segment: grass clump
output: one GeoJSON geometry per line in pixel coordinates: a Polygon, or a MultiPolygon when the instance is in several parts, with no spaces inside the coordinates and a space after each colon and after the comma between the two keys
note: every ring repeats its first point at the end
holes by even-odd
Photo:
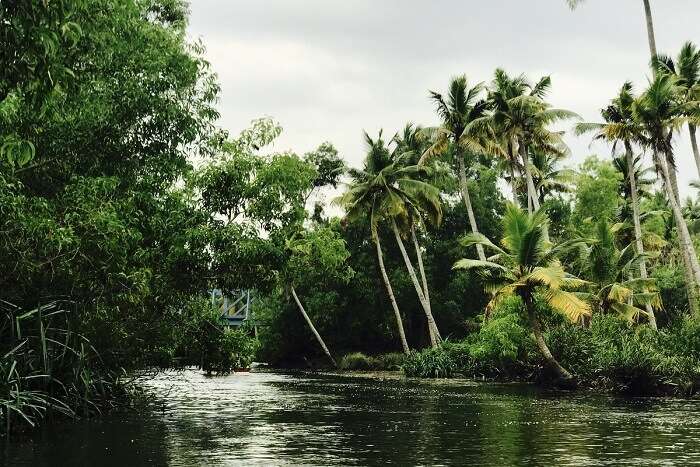
{"type": "Polygon", "coordinates": [[[406,356],[400,353],[391,353],[374,356],[369,356],[360,352],[353,352],[343,356],[339,362],[339,369],[346,371],[399,371],[404,363],[406,356]]]}

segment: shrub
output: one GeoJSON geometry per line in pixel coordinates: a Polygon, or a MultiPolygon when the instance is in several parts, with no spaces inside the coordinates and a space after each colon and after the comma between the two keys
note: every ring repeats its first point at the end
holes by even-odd
{"type": "Polygon", "coordinates": [[[339,363],[339,369],[349,371],[353,370],[358,371],[396,371],[400,370],[406,358],[405,354],[397,353],[391,353],[379,355],[375,357],[368,356],[360,352],[356,352],[344,355],[339,363]]]}
{"type": "Polygon", "coordinates": [[[520,363],[526,360],[527,349],[530,338],[528,330],[522,325],[520,315],[512,313],[508,314],[500,314],[484,323],[478,333],[470,340],[467,348],[471,362],[471,373],[489,376],[494,376],[506,373],[511,374],[516,373],[520,363]]]}
{"type": "Polygon", "coordinates": [[[405,358],[402,368],[405,375],[411,377],[438,378],[449,378],[462,373],[464,369],[470,367],[470,361],[468,347],[465,342],[453,343],[445,340],[439,347],[426,349],[419,352],[413,352],[405,358]]]}
{"type": "Polygon", "coordinates": [[[377,369],[387,371],[400,371],[406,359],[406,355],[402,353],[395,352],[393,353],[382,354],[376,357],[376,361],[378,365],[377,369]]]}
{"type": "Polygon", "coordinates": [[[342,357],[339,363],[339,368],[342,370],[349,370],[366,371],[376,369],[377,363],[375,359],[360,352],[353,352],[342,357]]]}

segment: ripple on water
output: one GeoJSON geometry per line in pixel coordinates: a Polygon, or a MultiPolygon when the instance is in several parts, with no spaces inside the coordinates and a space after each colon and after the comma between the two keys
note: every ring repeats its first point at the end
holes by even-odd
{"type": "Polygon", "coordinates": [[[398,465],[512,465],[517,464],[591,466],[616,465],[686,465],[700,462],[700,404],[697,400],[655,399],[625,399],[543,391],[527,386],[487,384],[453,380],[432,381],[273,373],[248,373],[209,378],[196,371],[162,373],[145,384],[157,395],[158,409],[136,414],[109,415],[102,420],[65,425],[3,450],[2,465],[54,465],[57,458],[65,465],[311,465],[363,465],[384,463],[398,465]]]}

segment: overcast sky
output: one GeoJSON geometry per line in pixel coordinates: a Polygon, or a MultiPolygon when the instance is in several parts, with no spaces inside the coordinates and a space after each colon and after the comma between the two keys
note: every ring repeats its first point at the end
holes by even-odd
{"type": "MultiPolygon", "coordinates": [[[[632,80],[640,90],[647,82],[649,54],[641,0],[588,0],[572,13],[563,0],[191,0],[190,36],[201,39],[207,48],[207,56],[219,78],[222,88],[220,103],[221,126],[236,134],[253,119],[268,115],[281,123],[285,131],[275,147],[279,150],[292,149],[300,155],[327,140],[333,142],[349,165],[358,166],[364,155],[362,129],[374,135],[381,127],[389,137],[409,121],[431,126],[437,122],[427,90],[444,90],[451,76],[466,74],[471,82],[490,81],[497,66],[513,74],[525,73],[534,80],[545,74],[552,75],[553,85],[549,100],[554,106],[578,112],[586,121],[599,121],[599,111],[626,80],[632,80]]],[[[687,39],[700,45],[700,0],[652,0],[658,50],[675,55],[687,39]]],[[[698,177],[685,131],[676,148],[682,193],[691,193],[685,186],[698,177]]],[[[589,147],[590,138],[567,135],[575,163],[594,153],[607,158],[611,150],[602,144],[589,147]]]]}

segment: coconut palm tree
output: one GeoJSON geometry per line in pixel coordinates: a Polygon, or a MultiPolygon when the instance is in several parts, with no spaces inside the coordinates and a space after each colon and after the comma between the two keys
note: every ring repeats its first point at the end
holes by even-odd
{"type": "MultiPolygon", "coordinates": [[[[479,231],[472,205],[467,182],[465,159],[467,152],[481,152],[484,148],[484,139],[481,134],[476,134],[465,131],[471,122],[483,116],[487,105],[486,101],[481,97],[484,87],[481,82],[469,88],[466,76],[462,75],[451,80],[448,92],[446,97],[439,93],[430,90],[430,97],[436,105],[437,112],[442,121],[441,126],[424,129],[423,133],[431,143],[420,159],[420,164],[424,164],[432,157],[444,155],[451,144],[458,164],[458,175],[460,190],[467,212],[472,233],[478,233],[479,231]]],[[[486,259],[482,245],[476,245],[478,256],[482,261],[486,259]]]]}
{"type": "Polygon", "coordinates": [[[618,233],[621,240],[625,243],[636,243],[636,237],[634,217],[636,207],[638,211],[643,247],[644,251],[652,252],[646,244],[651,244],[656,247],[655,252],[659,247],[659,241],[664,242],[659,235],[642,229],[645,220],[659,213],[654,211],[641,212],[641,199],[653,197],[653,188],[656,183],[656,179],[653,175],[653,167],[643,167],[641,154],[633,158],[632,168],[635,185],[634,204],[633,199],[632,186],[630,182],[630,170],[626,155],[624,153],[618,156],[613,156],[612,162],[616,170],[620,175],[620,180],[618,191],[620,198],[620,203],[617,214],[617,219],[619,220],[618,233]]]}
{"type": "MultiPolygon", "coordinates": [[[[649,0],[642,0],[645,12],[646,24],[647,29],[648,43],[652,60],[658,55],[657,52],[655,36],[651,8],[649,0]]],[[[565,0],[571,9],[575,9],[575,8],[586,0],[565,0]]]]}
{"type": "Polygon", "coordinates": [[[677,193],[677,184],[675,178],[675,168],[674,151],[672,141],[672,133],[683,125],[688,119],[682,115],[682,109],[678,102],[678,95],[679,89],[676,83],[676,78],[667,74],[659,74],[651,82],[648,89],[637,99],[632,103],[632,112],[634,120],[644,128],[644,144],[651,150],[657,172],[660,178],[676,222],[680,246],[683,255],[687,257],[693,280],[688,282],[688,287],[697,287],[700,283],[700,267],[697,256],[693,246],[688,227],[683,215],[677,193]]]}
{"type": "Polygon", "coordinates": [[[408,345],[401,315],[385,266],[378,226],[384,214],[381,210],[381,186],[376,185],[378,175],[391,164],[390,155],[381,141],[381,131],[377,143],[366,133],[364,134],[368,149],[364,164],[363,170],[351,170],[350,173],[355,181],[344,194],[334,200],[336,204],[346,209],[346,219],[353,220],[369,216],[371,237],[375,245],[380,272],[394,312],[402,348],[405,354],[411,353],[408,345]]]}
{"type": "Polygon", "coordinates": [[[550,152],[542,150],[534,150],[531,154],[533,181],[537,191],[537,196],[540,204],[544,203],[547,196],[557,193],[566,193],[571,192],[573,178],[575,174],[573,170],[561,168],[560,163],[568,154],[561,152],[550,152]]]}
{"type": "MultiPolygon", "coordinates": [[[[393,158],[396,163],[405,167],[418,164],[420,158],[427,148],[425,139],[421,137],[422,127],[407,123],[402,130],[392,138],[395,148],[393,152],[393,158]]],[[[415,228],[423,225],[421,212],[415,212],[411,219],[408,228],[415,251],[425,300],[431,314],[432,310],[428,284],[423,259],[422,250],[419,244],[415,228]]],[[[441,219],[441,210],[435,208],[432,203],[423,204],[415,211],[425,210],[425,215],[438,225],[441,219]]],[[[434,176],[440,171],[433,169],[412,174],[418,179],[432,185],[439,177],[434,176]]],[[[435,327],[429,330],[432,335],[431,341],[435,338],[441,340],[439,330],[435,327]]],[[[403,245],[398,237],[400,249],[403,245]]],[[[409,267],[409,261],[406,266],[409,267]]]]}
{"type": "MultiPolygon", "coordinates": [[[[434,222],[439,223],[442,215],[439,192],[435,187],[421,180],[418,175],[427,172],[426,166],[405,165],[402,160],[393,160],[380,134],[379,138],[375,141],[366,136],[370,148],[368,159],[375,159],[365,164],[365,170],[359,173],[354,172],[357,183],[338,199],[339,204],[343,205],[352,217],[368,212],[372,217],[373,235],[377,244],[378,236],[376,226],[380,221],[387,221],[393,232],[418,297],[427,319],[431,345],[436,346],[442,341],[424,290],[427,286],[427,280],[421,285],[403,242],[404,231],[414,231],[416,220],[423,215],[429,216],[434,222]],[[379,169],[377,173],[370,172],[379,169]]],[[[417,253],[422,264],[419,246],[416,239],[414,243],[417,248],[417,253]]]]}
{"type": "Polygon", "coordinates": [[[700,175],[700,151],[698,147],[696,132],[696,123],[700,117],[700,50],[691,42],[686,42],[682,47],[677,57],[675,62],[670,57],[663,55],[658,55],[654,65],[661,73],[665,73],[675,76],[677,85],[680,91],[680,97],[685,108],[684,111],[690,117],[695,117],[688,120],[688,127],[691,144],[698,174],[700,175]]]}
{"type": "MultiPolygon", "coordinates": [[[[644,127],[634,118],[633,107],[635,98],[631,82],[625,82],[618,93],[609,106],[600,111],[604,122],[596,123],[579,123],[575,129],[576,134],[593,133],[593,139],[606,141],[611,144],[614,154],[619,144],[624,147],[627,170],[630,200],[634,228],[636,249],[641,258],[639,264],[640,276],[643,281],[649,279],[644,258],[644,249],[640,216],[638,182],[634,165],[633,142],[644,142],[644,127]]],[[[647,306],[646,311],[652,328],[656,328],[655,312],[651,306],[647,306]]],[[[686,270],[686,278],[692,282],[692,273],[688,262],[686,270]]],[[[695,293],[689,299],[692,307],[696,302],[695,293]]]]}
{"type": "Polygon", "coordinates": [[[461,242],[466,245],[478,243],[496,252],[488,261],[464,259],[455,262],[454,269],[474,269],[480,272],[484,280],[485,287],[494,294],[486,309],[491,308],[506,297],[515,295],[521,298],[525,306],[525,310],[539,350],[549,367],[562,379],[571,380],[572,376],[570,372],[563,368],[551,353],[544,339],[540,322],[535,304],[536,297],[545,300],[551,308],[563,314],[573,322],[578,322],[591,314],[591,306],[569,290],[584,286],[588,283],[567,273],[559,261],[559,257],[570,250],[577,243],[568,241],[555,246],[543,238],[547,218],[542,210],[529,215],[515,205],[509,204],[502,221],[504,236],[501,248],[480,234],[468,234],[461,242]]]}
{"type": "Polygon", "coordinates": [[[633,277],[637,270],[638,266],[644,258],[636,252],[633,244],[627,244],[622,249],[618,249],[615,231],[605,218],[597,222],[592,236],[580,240],[587,245],[579,249],[580,255],[578,260],[581,266],[582,275],[592,282],[594,289],[590,296],[591,300],[600,312],[613,312],[624,318],[631,323],[639,321],[640,316],[646,316],[651,326],[655,328],[654,314],[649,314],[649,310],[661,310],[661,298],[654,279],[642,279],[633,277]]]}
{"type": "MultiPolygon", "coordinates": [[[[493,131],[505,145],[504,151],[509,159],[516,167],[521,168],[527,193],[528,207],[529,212],[540,209],[540,201],[532,175],[530,156],[532,150],[551,152],[565,152],[566,147],[562,139],[562,134],[548,129],[551,124],[571,118],[579,118],[577,114],[566,110],[553,108],[543,100],[551,86],[551,79],[546,75],[533,85],[522,75],[511,79],[503,69],[497,69],[487,98],[491,112],[488,118],[493,131]]],[[[481,120],[474,123],[474,127],[483,125],[481,120]]],[[[513,175],[515,170],[510,170],[513,175]]]]}

